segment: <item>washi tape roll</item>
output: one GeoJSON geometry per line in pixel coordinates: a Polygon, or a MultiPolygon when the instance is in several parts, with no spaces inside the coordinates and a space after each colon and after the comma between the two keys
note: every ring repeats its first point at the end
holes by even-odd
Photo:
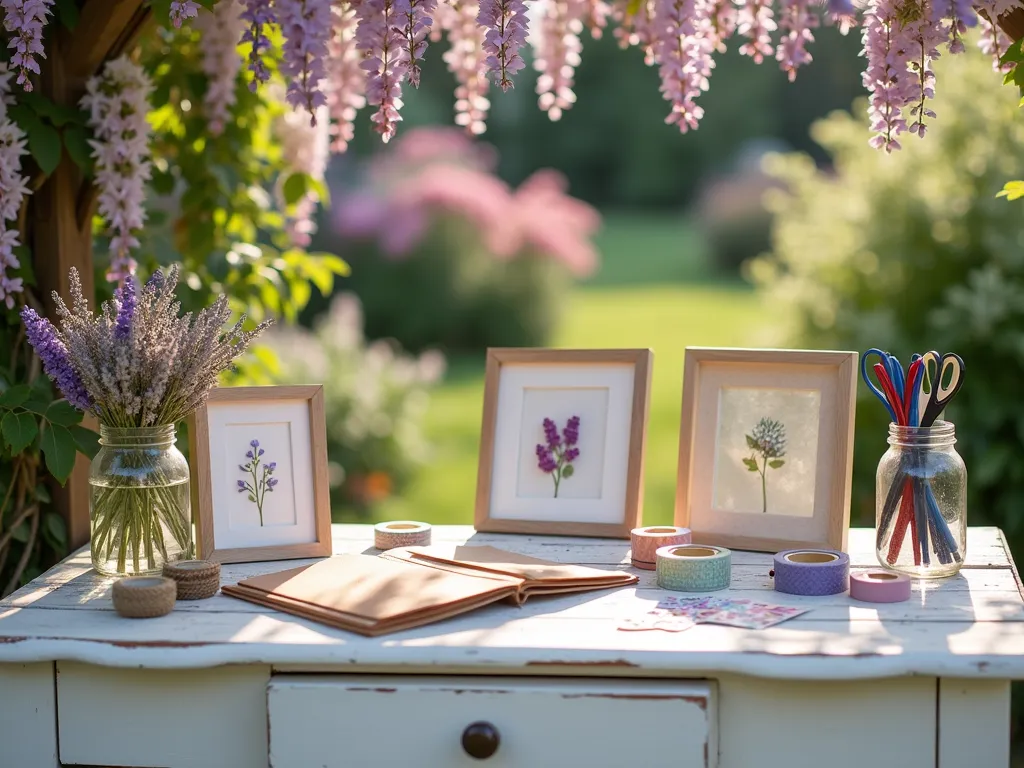
{"type": "Polygon", "coordinates": [[[906,575],[876,569],[865,571],[850,573],[850,597],[861,601],[877,603],[890,603],[908,600],[911,595],[911,579],[906,575]]]}
{"type": "Polygon", "coordinates": [[[177,587],[173,579],[157,576],[153,577],[137,576],[122,578],[114,583],[112,589],[112,600],[116,611],[122,616],[130,618],[149,618],[162,616],[171,612],[175,604],[177,587]]]}
{"type": "Polygon", "coordinates": [[[668,590],[691,592],[708,592],[726,588],[730,585],[731,575],[731,551],[722,547],[708,545],[687,544],[683,545],[670,545],[657,549],[655,554],[658,586],[668,590]]]}
{"type": "Polygon", "coordinates": [[[656,550],[665,546],[687,544],[691,543],[691,531],[687,528],[671,526],[657,526],[644,528],[636,528],[631,531],[631,562],[634,567],[647,570],[656,570],[656,550]]]}
{"type": "Polygon", "coordinates": [[[849,555],[838,551],[823,549],[801,549],[778,552],[774,557],[774,579],[776,591],[795,595],[818,596],[837,594],[845,591],[849,586],[849,555]]]}
{"type": "Polygon", "coordinates": [[[375,548],[382,550],[387,550],[398,547],[415,546],[426,546],[431,544],[431,528],[429,524],[413,521],[392,521],[377,524],[374,529],[375,548]]]}

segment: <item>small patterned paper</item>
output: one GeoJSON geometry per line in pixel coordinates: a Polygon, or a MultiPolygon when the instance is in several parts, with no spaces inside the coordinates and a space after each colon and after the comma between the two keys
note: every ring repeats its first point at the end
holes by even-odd
{"type": "Polygon", "coordinates": [[[675,632],[683,631],[701,623],[715,624],[752,629],[764,629],[804,613],[810,609],[755,602],[749,599],[736,599],[712,597],[683,597],[671,596],[663,599],[649,612],[639,617],[621,620],[618,629],[631,631],[653,629],[675,632]]]}

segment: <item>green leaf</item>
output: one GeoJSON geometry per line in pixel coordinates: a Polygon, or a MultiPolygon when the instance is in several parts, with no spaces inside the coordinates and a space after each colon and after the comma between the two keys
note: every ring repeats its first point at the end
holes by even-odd
{"type": "Polygon", "coordinates": [[[255,497],[254,496],[250,494],[248,497],[248,500],[255,503],[256,501],[255,497]]]}
{"type": "Polygon", "coordinates": [[[75,441],[69,430],[63,426],[51,424],[43,432],[41,446],[45,459],[47,468],[54,478],[64,485],[73,470],[77,451],[75,441]]]}
{"type": "Polygon", "coordinates": [[[9,409],[21,406],[29,397],[31,393],[31,389],[28,385],[20,384],[10,388],[0,395],[0,408],[7,408],[9,409]]]}
{"type": "Polygon", "coordinates": [[[94,458],[99,450],[99,435],[95,432],[79,425],[75,425],[68,428],[75,442],[76,448],[90,459],[94,458]]]}
{"type": "Polygon", "coordinates": [[[1024,197],[1024,181],[1011,181],[1006,183],[1002,191],[997,194],[997,197],[1005,197],[1011,201],[1024,197]]]}
{"type": "Polygon", "coordinates": [[[574,467],[570,464],[563,467],[562,472],[562,477],[567,478],[572,477],[574,473],[574,467]]]}
{"type": "Polygon", "coordinates": [[[757,450],[759,446],[751,435],[745,435],[747,446],[753,450],[757,450]]]}
{"type": "Polygon", "coordinates": [[[52,503],[52,497],[49,490],[45,484],[39,483],[35,489],[35,498],[42,503],[47,504],[52,503]]]}
{"type": "Polygon", "coordinates": [[[45,524],[47,530],[54,541],[56,543],[63,547],[67,542],[67,530],[66,525],[62,517],[58,514],[50,512],[46,516],[45,524]]]}
{"type": "Polygon", "coordinates": [[[40,121],[28,134],[28,146],[33,157],[44,174],[48,175],[55,170],[60,161],[62,144],[59,132],[54,128],[40,121]]]}
{"type": "Polygon", "coordinates": [[[781,459],[776,459],[769,462],[769,466],[776,469],[781,468],[785,463],[785,461],[781,459]]]}
{"type": "Polygon", "coordinates": [[[69,30],[74,30],[78,23],[79,19],[79,10],[75,0],[56,0],[55,4],[57,9],[61,24],[69,30]]]}
{"type": "Polygon", "coordinates": [[[24,521],[15,529],[14,529],[11,535],[14,540],[23,544],[27,542],[29,537],[30,530],[28,522],[24,521]]]}
{"type": "Polygon", "coordinates": [[[69,123],[78,124],[85,124],[85,113],[75,107],[59,104],[48,98],[37,93],[24,94],[32,100],[26,101],[39,117],[46,118],[52,125],[60,127],[69,123]]]}
{"type": "Polygon", "coordinates": [[[306,193],[308,189],[310,178],[307,174],[301,173],[293,173],[285,181],[282,188],[285,200],[288,205],[292,205],[299,201],[306,193]]]}
{"type": "Polygon", "coordinates": [[[38,424],[36,418],[33,414],[23,412],[21,413],[7,412],[0,425],[5,443],[10,446],[12,454],[18,454],[30,445],[35,439],[38,434],[38,424]]]}
{"type": "Polygon", "coordinates": [[[49,422],[63,426],[70,426],[78,424],[82,421],[83,414],[75,408],[66,400],[56,400],[48,407],[44,416],[49,422]]]}
{"type": "Polygon", "coordinates": [[[84,175],[91,175],[94,163],[91,153],[92,149],[88,143],[88,137],[85,129],[77,125],[71,125],[66,128],[63,135],[64,145],[73,162],[77,165],[84,175]]]}
{"type": "Polygon", "coordinates": [[[151,184],[152,188],[160,195],[168,195],[172,194],[175,188],[175,179],[172,173],[168,172],[159,172],[153,173],[151,184]]]}
{"type": "Polygon", "coordinates": [[[754,472],[758,472],[759,470],[757,463],[754,459],[745,458],[742,459],[743,463],[748,469],[750,471],[754,472]]]}

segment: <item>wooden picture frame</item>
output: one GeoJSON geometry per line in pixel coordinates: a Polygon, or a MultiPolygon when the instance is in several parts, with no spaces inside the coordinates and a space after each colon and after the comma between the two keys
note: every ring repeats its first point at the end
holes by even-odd
{"type": "Polygon", "coordinates": [[[751,551],[775,552],[792,548],[846,548],[850,509],[858,353],[845,351],[758,350],[687,347],[685,353],[680,439],[674,523],[691,529],[693,542],[751,551]],[[769,475],[774,484],[774,506],[769,506],[769,475]]]}
{"type": "Polygon", "coordinates": [[[199,558],[222,563],[250,562],[331,556],[332,550],[326,431],[323,387],[319,385],[300,386],[261,386],[214,388],[206,403],[189,418],[191,489],[199,558]],[[252,492],[252,486],[263,489],[259,506],[252,492]],[[254,447],[247,441],[250,435],[259,445],[254,447]],[[258,511],[259,529],[254,525],[258,511]],[[249,491],[239,486],[247,482],[249,491]],[[244,471],[255,463],[255,470],[244,471]]]}
{"type": "Polygon", "coordinates": [[[640,525],[643,500],[643,472],[653,359],[651,349],[589,349],[585,350],[496,348],[488,349],[474,524],[478,531],[618,538],[628,539],[632,529],[640,525]],[[561,480],[561,497],[555,479],[559,473],[543,471],[539,451],[547,442],[540,413],[554,421],[562,441],[573,417],[578,417],[578,457],[571,461],[575,468],[561,480]]]}

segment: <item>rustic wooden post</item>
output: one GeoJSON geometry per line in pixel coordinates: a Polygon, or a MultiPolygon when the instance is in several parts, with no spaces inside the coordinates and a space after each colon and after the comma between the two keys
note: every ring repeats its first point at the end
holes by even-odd
{"type": "MultiPolygon", "coordinates": [[[[41,298],[49,314],[53,314],[52,290],[67,296],[69,269],[76,266],[81,276],[86,297],[94,296],[91,222],[95,205],[95,193],[65,151],[57,168],[30,200],[30,243],[41,298]]],[[[76,29],[72,33],[55,22],[49,24],[47,57],[42,63],[41,92],[60,105],[76,105],[83,94],[86,80],[98,71],[107,59],[116,57],[133,45],[149,17],[149,7],[140,0],[85,0],[76,29]]],[[[89,461],[80,454],[74,470],[65,487],[52,483],[55,504],[67,523],[69,543],[72,550],[88,542],[89,522],[87,479],[89,461]]]]}
{"type": "Polygon", "coordinates": [[[1011,39],[1015,41],[1024,38],[1024,5],[998,17],[998,23],[1011,39]]]}

